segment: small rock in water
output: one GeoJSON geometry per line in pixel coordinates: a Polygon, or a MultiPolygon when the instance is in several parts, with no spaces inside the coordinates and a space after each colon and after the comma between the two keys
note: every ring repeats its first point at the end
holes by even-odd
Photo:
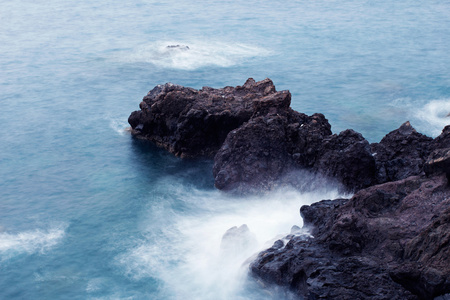
{"type": "Polygon", "coordinates": [[[298,234],[301,232],[301,228],[299,226],[295,225],[293,225],[291,229],[290,235],[291,234],[295,234],[293,235],[298,234]]]}
{"type": "Polygon", "coordinates": [[[165,48],[172,49],[188,50],[190,49],[189,46],[185,45],[169,45],[165,48]]]}
{"type": "Polygon", "coordinates": [[[222,238],[221,247],[222,250],[231,251],[235,251],[238,253],[252,247],[257,243],[254,234],[250,232],[249,228],[245,223],[239,227],[234,226],[226,231],[222,238]]]}

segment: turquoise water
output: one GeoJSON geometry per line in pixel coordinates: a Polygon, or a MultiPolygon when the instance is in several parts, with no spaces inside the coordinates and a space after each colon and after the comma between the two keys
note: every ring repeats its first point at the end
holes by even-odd
{"type": "Polygon", "coordinates": [[[335,133],[350,127],[360,132],[373,143],[408,119],[421,132],[435,137],[450,120],[445,116],[450,112],[450,4],[446,1],[429,1],[422,3],[402,1],[198,1],[194,3],[183,1],[11,1],[2,1],[0,18],[0,299],[277,299],[291,297],[287,292],[263,286],[247,277],[247,258],[269,244],[279,234],[289,233],[291,225],[302,225],[298,210],[301,205],[339,196],[331,185],[304,192],[285,189],[257,198],[238,198],[215,191],[211,171],[212,162],[207,160],[181,160],[148,144],[133,140],[125,130],[129,113],[137,109],[141,98],[155,85],[168,82],[199,88],[242,85],[248,77],[273,80],[278,90],[289,89],[293,95],[292,108],[305,113],[323,112],[329,120],[335,133]],[[221,238],[228,228],[247,224],[256,240],[250,246],[221,247],[221,238]],[[166,45],[189,45],[189,51],[167,51],[166,45]]]}

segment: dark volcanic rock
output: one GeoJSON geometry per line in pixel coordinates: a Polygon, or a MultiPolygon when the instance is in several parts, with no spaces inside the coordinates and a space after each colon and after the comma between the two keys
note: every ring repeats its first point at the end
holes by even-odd
{"type": "Polygon", "coordinates": [[[418,175],[422,172],[424,164],[430,154],[431,138],[419,133],[413,128],[409,122],[405,122],[398,129],[391,132],[384,137],[379,143],[375,143],[371,145],[372,151],[375,157],[377,169],[377,182],[381,183],[403,179],[413,175],[418,175]]]}
{"type": "Polygon", "coordinates": [[[145,96],[140,106],[141,111],[136,111],[131,114],[128,120],[132,128],[132,134],[137,137],[148,139],[178,156],[184,157],[203,156],[214,156],[231,130],[237,128],[250,119],[254,111],[253,101],[272,94],[278,94],[270,78],[256,83],[253,79],[248,79],[243,86],[215,89],[208,87],[197,90],[168,83],[164,85],[158,85],[145,96]]]}
{"type": "Polygon", "coordinates": [[[354,190],[358,190],[375,184],[375,173],[376,175],[375,161],[370,151],[370,147],[368,141],[364,139],[361,134],[350,129],[342,132],[338,135],[333,135],[324,139],[317,161],[314,165],[314,169],[322,173],[331,177],[339,178],[344,185],[354,190]]]}
{"type": "Polygon", "coordinates": [[[450,125],[444,128],[442,132],[438,137],[434,139],[431,146],[433,150],[426,161],[424,166],[424,170],[426,174],[441,173],[446,173],[450,185],[450,125]]]}
{"type": "Polygon", "coordinates": [[[252,118],[238,129],[231,132],[216,156],[213,170],[216,186],[220,189],[235,189],[244,190],[250,187],[261,189],[269,189],[285,174],[296,169],[309,169],[329,177],[337,179],[348,189],[355,190],[372,185],[375,181],[375,162],[370,152],[369,143],[358,133],[351,130],[347,130],[338,135],[331,135],[330,125],[323,115],[317,114],[309,116],[290,110],[285,109],[252,118]]]}
{"type": "MultiPolygon", "coordinates": [[[[253,188],[258,190],[263,189],[270,189],[282,175],[296,167],[295,160],[299,158],[291,153],[296,145],[291,141],[298,140],[299,136],[309,140],[317,139],[317,143],[326,135],[331,135],[330,125],[323,115],[308,116],[294,111],[289,108],[291,96],[289,92],[284,92],[254,101],[254,114],[251,119],[240,127],[230,133],[215,157],[215,163],[213,169],[213,173],[215,177],[216,188],[228,190],[232,189],[242,191],[253,188]],[[309,130],[298,130],[303,127],[309,130]]],[[[308,150],[304,146],[302,150],[306,156],[308,150]]],[[[317,148],[310,150],[317,152],[317,148]]]]}
{"type": "Polygon", "coordinates": [[[271,80],[267,79],[257,82],[250,78],[243,86],[215,89],[207,87],[197,90],[172,84],[159,85],[149,92],[140,104],[140,111],[133,112],[128,120],[132,128],[132,134],[137,137],[151,140],[158,145],[181,157],[208,156],[216,156],[213,171],[216,188],[227,190],[235,189],[242,192],[271,189],[278,180],[293,170],[304,169],[336,179],[351,191],[369,186],[375,182],[375,162],[370,152],[369,143],[359,134],[350,129],[338,135],[332,135],[331,126],[322,114],[305,115],[290,109],[291,95],[288,91],[277,92],[271,80]]]}
{"type": "Polygon", "coordinates": [[[272,188],[282,176],[296,169],[307,169],[339,180],[348,189],[355,190],[372,185],[375,181],[375,162],[370,152],[369,144],[361,135],[352,130],[347,130],[338,135],[332,135],[331,126],[323,114],[314,114],[310,116],[294,111],[290,108],[290,92],[281,92],[254,101],[254,113],[249,121],[230,133],[221,148],[216,155],[213,171],[216,187],[220,189],[244,191],[251,189],[262,190],[272,188]]]}
{"type": "MultiPolygon", "coordinates": [[[[270,78],[259,82],[249,79],[243,86],[215,89],[207,87],[198,90],[171,84],[159,85],[149,92],[129,119],[133,135],[139,138],[148,139],[178,156],[186,157],[201,156],[215,156],[213,171],[216,188],[243,192],[272,189],[287,174],[299,174],[299,181],[304,180],[301,174],[312,173],[320,177],[332,178],[343,184],[347,190],[358,191],[351,199],[326,200],[301,208],[300,212],[312,236],[297,236],[298,230],[284,239],[276,241],[274,246],[260,253],[251,266],[252,273],[266,282],[286,286],[307,299],[431,299],[435,297],[446,299],[450,293],[450,125],[445,127],[441,135],[433,139],[419,133],[407,122],[384,137],[379,143],[369,144],[360,134],[348,129],[338,134],[332,134],[331,126],[323,114],[306,115],[290,109],[291,95],[288,91],[277,92],[270,78]]],[[[253,242],[246,225],[228,230],[224,237],[222,251],[240,251],[240,245],[253,242]]]]}
{"type": "Polygon", "coordinates": [[[444,175],[436,175],[429,178],[417,176],[368,188],[360,191],[349,200],[328,200],[302,207],[301,211],[306,227],[310,227],[313,238],[306,239],[294,237],[282,248],[271,248],[260,253],[251,266],[252,273],[268,282],[286,286],[308,299],[430,299],[450,292],[450,263],[449,240],[450,188],[444,175]]]}

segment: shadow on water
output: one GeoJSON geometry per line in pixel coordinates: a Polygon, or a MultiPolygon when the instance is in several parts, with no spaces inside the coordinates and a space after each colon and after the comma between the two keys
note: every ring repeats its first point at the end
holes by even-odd
{"type": "Polygon", "coordinates": [[[180,158],[175,156],[164,149],[158,147],[149,141],[131,137],[132,153],[134,157],[131,159],[143,177],[153,180],[157,180],[166,177],[171,177],[175,178],[185,185],[204,190],[209,190],[214,189],[214,179],[212,173],[213,160],[206,158],[180,158]]]}

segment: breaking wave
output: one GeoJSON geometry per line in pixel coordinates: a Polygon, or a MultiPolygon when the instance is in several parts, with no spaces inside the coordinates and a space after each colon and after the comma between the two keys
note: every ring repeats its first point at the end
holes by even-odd
{"type": "Polygon", "coordinates": [[[159,199],[153,203],[146,214],[146,220],[143,225],[143,238],[135,241],[135,246],[130,248],[126,253],[117,258],[117,262],[128,276],[135,280],[151,278],[161,282],[160,293],[169,299],[274,299],[287,297],[287,291],[269,291],[251,287],[257,283],[248,279],[248,267],[252,259],[258,252],[271,246],[275,240],[290,234],[293,225],[299,235],[298,228],[302,226],[302,220],[299,214],[299,207],[324,199],[333,199],[339,196],[336,190],[316,192],[301,192],[285,189],[260,197],[241,198],[223,194],[218,191],[180,191],[183,187],[172,185],[175,198],[183,194],[183,202],[198,208],[192,211],[182,211],[170,208],[169,199],[159,199]],[[160,226],[154,227],[157,221],[160,226]]]}
{"type": "Polygon", "coordinates": [[[421,133],[435,137],[441,134],[442,130],[445,126],[450,124],[450,99],[438,99],[425,102],[421,102],[407,98],[402,98],[400,99],[396,99],[392,104],[393,111],[399,116],[403,116],[400,121],[403,122],[409,120],[414,127],[421,133]]]}
{"type": "Polygon", "coordinates": [[[416,110],[416,117],[426,125],[428,125],[430,132],[433,136],[439,135],[444,127],[450,124],[450,99],[445,99],[443,100],[435,100],[430,102],[426,104],[420,109],[416,110]]]}
{"type": "Polygon", "coordinates": [[[141,62],[150,63],[158,67],[165,68],[187,70],[194,70],[199,68],[211,66],[228,67],[244,62],[245,60],[260,56],[266,56],[270,54],[270,51],[261,48],[240,43],[208,42],[203,42],[195,41],[191,42],[161,41],[141,46],[137,48],[130,54],[120,54],[119,59],[129,62],[141,62]]]}

